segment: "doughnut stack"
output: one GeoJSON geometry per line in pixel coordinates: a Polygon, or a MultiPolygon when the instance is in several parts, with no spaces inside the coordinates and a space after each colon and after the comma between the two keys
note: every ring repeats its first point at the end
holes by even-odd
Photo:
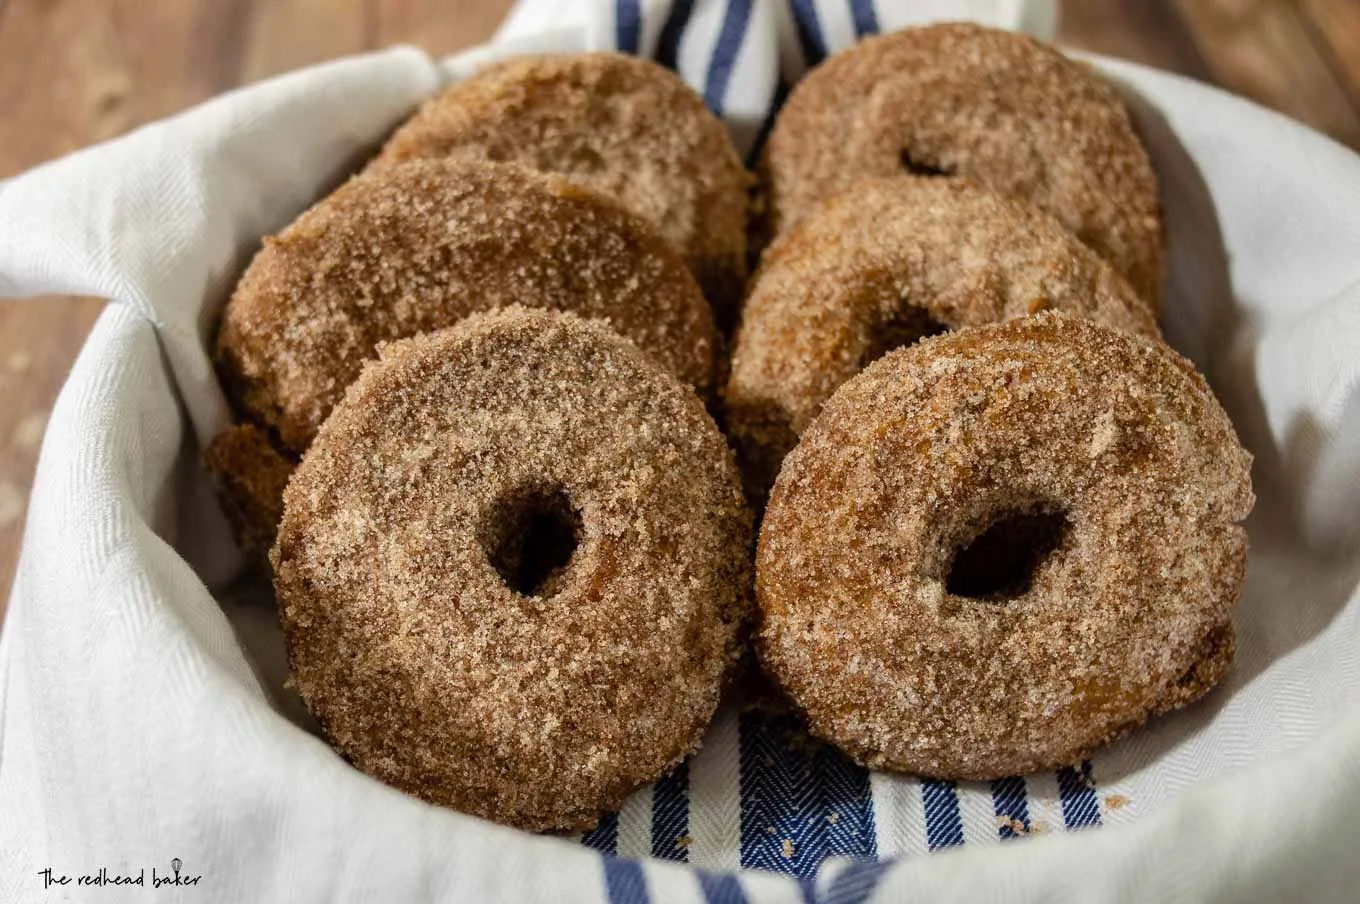
{"type": "Polygon", "coordinates": [[[524,57],[493,65],[424,104],[360,173],[263,244],[223,311],[213,355],[238,419],[204,453],[241,546],[271,568],[295,687],[337,751],[362,771],[420,798],[527,830],[583,830],[693,752],[748,650],[816,734],[867,766],[948,779],[989,779],[1062,765],[1209,691],[1229,668],[1235,644],[1231,616],[1244,580],[1251,460],[1203,378],[1159,336],[1163,233],[1155,173],[1118,94],[1092,70],[1027,37],[951,23],[870,38],[810,71],[780,110],[753,177],[702,100],[666,69],[618,54],[524,57]]]}

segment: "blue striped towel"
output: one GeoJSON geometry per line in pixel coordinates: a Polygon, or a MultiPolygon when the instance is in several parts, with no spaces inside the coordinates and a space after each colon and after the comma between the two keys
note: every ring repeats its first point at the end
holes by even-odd
{"type": "MultiPolygon", "coordinates": [[[[1006,778],[990,783],[956,783],[869,772],[834,749],[809,738],[797,718],[779,710],[732,703],[721,711],[699,752],[672,774],[639,792],[582,838],[582,843],[612,857],[661,859],[689,863],[712,870],[759,869],[794,875],[812,888],[822,862],[834,856],[869,862],[969,845],[996,843],[1030,834],[1099,826],[1103,810],[1089,761],[1048,774],[1006,778]]],[[[613,860],[606,865],[613,889],[642,889],[638,864],[613,860]]],[[[709,901],[745,901],[733,879],[710,878],[706,881],[731,890],[707,896],[709,901]]],[[[610,893],[613,902],[646,901],[639,893],[610,893]]],[[[865,872],[853,870],[843,875],[865,877],[865,872]]]]}

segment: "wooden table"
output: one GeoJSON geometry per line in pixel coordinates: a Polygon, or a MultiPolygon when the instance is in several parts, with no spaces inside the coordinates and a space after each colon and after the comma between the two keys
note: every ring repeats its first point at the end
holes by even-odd
{"type": "MultiPolygon", "coordinates": [[[[494,29],[510,0],[25,0],[0,0],[0,178],[172,113],[232,87],[332,57],[401,42],[415,43],[441,55],[484,40],[494,29]]],[[[1069,0],[1064,6],[1059,40],[1070,45],[1139,61],[1218,84],[1280,110],[1360,149],[1360,0],[1069,0]]],[[[22,527],[27,493],[50,406],[103,302],[87,299],[48,298],[32,303],[0,303],[0,605],[6,600],[22,527]]]]}

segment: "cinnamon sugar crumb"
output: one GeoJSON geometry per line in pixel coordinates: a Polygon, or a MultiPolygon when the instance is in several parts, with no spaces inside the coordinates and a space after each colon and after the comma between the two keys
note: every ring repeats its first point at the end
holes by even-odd
{"type": "Polygon", "coordinates": [[[662,775],[695,749],[716,707],[722,682],[738,660],[741,628],[749,616],[750,521],[730,452],[697,396],[630,343],[601,325],[567,314],[513,307],[467,318],[456,327],[384,346],[382,360],[367,367],[325,423],[285,492],[285,512],[273,556],[275,583],[295,685],[335,747],[362,770],[416,796],[522,828],[571,830],[589,826],[637,787],[662,775]],[[559,515],[577,520],[563,538],[569,546],[537,585],[511,585],[512,576],[539,551],[525,516],[560,499],[559,515]]]}
{"type": "Polygon", "coordinates": [[[994,191],[1025,200],[1046,211],[1115,267],[1142,297],[1155,305],[1161,289],[1164,244],[1157,178],[1119,94],[1094,70],[1025,35],[966,23],[946,23],[871,37],[829,58],[798,83],[776,120],[762,158],[772,232],[782,231],[839,190],[862,179],[903,175],[905,163],[927,164],[923,169],[970,179],[994,191]]]}
{"type": "Polygon", "coordinates": [[[816,209],[767,248],[744,310],[725,396],[728,424],[752,501],[763,501],[784,457],[836,389],[890,347],[913,342],[930,333],[1034,315],[1038,304],[1151,338],[1161,336],[1152,309],[1105,261],[1070,234],[1058,221],[1034,207],[959,181],[896,178],[862,181],[816,209]]]}
{"type": "Polygon", "coordinates": [[[216,344],[217,369],[236,407],[251,420],[275,432],[288,450],[299,455],[380,343],[450,326],[469,314],[516,304],[571,312],[606,321],[685,382],[707,394],[714,374],[716,336],[708,304],[676,251],[634,214],[561,178],[506,165],[452,160],[419,160],[363,173],[323,200],[263,246],[243,276],[225,309],[216,344]]]}
{"type": "Polygon", "coordinates": [[[622,53],[538,54],[491,64],[426,103],[390,140],[373,165],[378,167],[412,159],[445,157],[512,163],[545,172],[554,172],[613,199],[642,217],[679,250],[712,303],[730,320],[739,302],[746,269],[746,213],[749,176],[723,125],[676,74],[653,62],[622,53]]]}
{"type": "Polygon", "coordinates": [[[1246,537],[1240,522],[1253,507],[1250,461],[1224,411],[1194,368],[1169,348],[1054,311],[937,336],[882,358],[839,388],[784,462],[762,524],[757,556],[757,595],[764,622],[757,639],[761,662],[806,714],[811,730],[866,766],[947,778],[985,780],[1066,765],[1155,715],[1199,698],[1220,679],[1232,655],[1231,615],[1245,577],[1246,537]],[[991,598],[951,589],[958,551],[1016,513],[1058,512],[1057,543],[1029,565],[1023,586],[991,598]],[[1118,440],[1096,458],[1089,457],[1092,423],[1111,410],[1118,420],[1118,440]]]}

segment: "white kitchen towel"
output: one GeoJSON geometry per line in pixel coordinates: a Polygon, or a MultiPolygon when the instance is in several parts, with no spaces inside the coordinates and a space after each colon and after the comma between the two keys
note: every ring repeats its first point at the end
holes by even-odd
{"type": "MultiPolygon", "coordinates": [[[[784,88],[808,63],[870,31],[940,14],[943,3],[622,1],[613,4],[542,0],[517,6],[495,46],[439,65],[412,49],[324,65],[225,97],[178,117],[0,184],[0,297],[69,292],[111,298],[53,412],[39,465],[18,576],[0,643],[0,899],[141,899],[158,878],[198,879],[181,893],[202,900],[710,901],[1103,900],[1357,900],[1360,876],[1350,825],[1360,805],[1360,404],[1360,160],[1340,147],[1280,117],[1205,87],[1130,65],[1096,61],[1127,90],[1165,188],[1170,254],[1166,301],[1168,338],[1204,368],[1257,458],[1258,509],[1248,525],[1253,547],[1233,675],[1207,700],[1059,773],[963,787],[866,773],[829,750],[791,743],[788,719],[729,706],[688,768],[639,793],[584,841],[622,856],[603,856],[574,840],[528,836],[417,802],[356,773],[314,737],[282,682],[273,614],[252,588],[228,585],[238,563],[197,460],[197,446],[225,424],[226,408],[204,351],[212,317],[261,236],[277,229],[344,176],[418,100],[488,56],[515,50],[629,47],[672,63],[752,148],[784,88]],[[84,875],[145,885],[76,885],[84,875]]],[[[1052,24],[1050,3],[975,2],[965,9],[984,20],[1042,32],[1052,24]]]]}

